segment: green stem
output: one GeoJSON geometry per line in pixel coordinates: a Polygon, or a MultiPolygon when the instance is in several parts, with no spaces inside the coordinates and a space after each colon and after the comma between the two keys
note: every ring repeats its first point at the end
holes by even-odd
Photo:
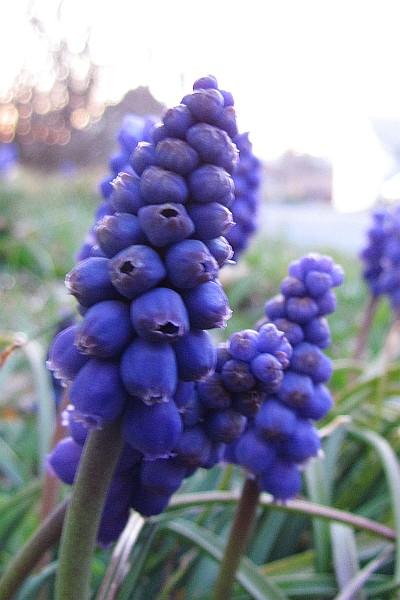
{"type": "Polygon", "coordinates": [[[8,565],[0,580],[0,600],[10,600],[46,551],[59,540],[68,500],[64,500],[55,510],[40,526],[26,544],[8,565]]]}
{"type": "Polygon", "coordinates": [[[243,487],[242,493],[237,507],[222,561],[221,560],[219,571],[213,593],[212,600],[228,600],[232,597],[232,592],[237,570],[248,543],[255,520],[257,508],[259,503],[260,491],[255,480],[247,479],[243,487]]]}
{"type": "Polygon", "coordinates": [[[108,490],[122,446],[122,440],[120,422],[114,422],[99,430],[95,430],[90,433],[80,463],[74,486],[74,490],[66,517],[61,540],[59,564],[56,581],[56,600],[87,600],[90,595],[91,566],[98,528],[108,490]]]}
{"type": "Polygon", "coordinates": [[[362,320],[359,326],[358,333],[356,338],[355,345],[353,352],[353,359],[360,359],[367,347],[368,337],[377,308],[379,300],[379,298],[374,296],[370,295],[366,304],[363,315],[362,320]]]}

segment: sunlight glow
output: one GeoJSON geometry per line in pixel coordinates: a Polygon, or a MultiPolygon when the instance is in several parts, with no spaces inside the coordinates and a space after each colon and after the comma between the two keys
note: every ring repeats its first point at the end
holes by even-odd
{"type": "MultiPolygon", "coordinates": [[[[192,4],[181,0],[137,2],[114,0],[112,6],[92,0],[65,0],[57,13],[58,2],[40,0],[36,9],[40,17],[65,36],[71,49],[81,50],[90,33],[91,58],[102,66],[102,78],[97,93],[101,100],[116,102],[129,90],[141,85],[148,86],[156,98],[170,106],[189,90],[194,79],[207,73],[216,75],[221,86],[232,91],[237,105],[240,129],[250,131],[255,151],[263,158],[276,157],[287,149],[328,157],[340,163],[343,171],[346,156],[348,171],[354,168],[358,159],[364,170],[378,180],[384,177],[388,159],[370,126],[371,116],[390,116],[400,119],[400,79],[398,75],[398,3],[394,0],[383,0],[379,3],[355,1],[351,2],[308,0],[284,0],[280,2],[251,0],[246,2],[205,0],[195,9],[192,4]]],[[[9,58],[1,72],[0,92],[6,90],[16,72],[25,63],[32,72],[36,71],[43,90],[49,84],[39,78],[46,60],[43,44],[34,44],[24,16],[29,6],[28,0],[15,3],[8,3],[8,19],[13,27],[3,27],[0,39],[0,52],[9,58]]]]}

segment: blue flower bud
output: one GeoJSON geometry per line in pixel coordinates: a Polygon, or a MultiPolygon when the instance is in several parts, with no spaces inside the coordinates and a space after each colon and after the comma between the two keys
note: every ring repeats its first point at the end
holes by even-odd
{"type": "Polygon", "coordinates": [[[187,206],[187,210],[188,214],[195,226],[195,235],[198,239],[207,240],[223,236],[227,233],[234,224],[231,211],[229,209],[218,202],[210,202],[206,204],[194,203],[187,206]]]}
{"type": "Polygon", "coordinates": [[[98,302],[88,309],[78,326],[75,340],[77,348],[82,352],[91,355],[106,358],[110,358],[116,356],[122,352],[134,335],[134,331],[130,322],[129,305],[122,301],[114,300],[98,302]]]}
{"type": "Polygon", "coordinates": [[[48,358],[46,365],[53,373],[55,378],[60,380],[64,384],[73,379],[86,362],[88,361],[89,357],[81,352],[75,345],[75,341],[78,325],[72,325],[61,331],[54,337],[49,349],[48,358]]]}
{"type": "Polygon", "coordinates": [[[270,493],[274,498],[276,500],[284,501],[295,496],[301,490],[301,474],[297,466],[294,464],[278,458],[265,472],[260,475],[257,480],[259,486],[262,491],[270,493]]]}
{"type": "Polygon", "coordinates": [[[186,133],[186,140],[198,153],[204,162],[214,164],[223,168],[230,174],[234,171],[238,161],[239,155],[238,151],[226,132],[212,125],[205,123],[198,123],[189,128],[186,133]]]}
{"type": "Polygon", "coordinates": [[[137,334],[145,339],[152,341],[172,341],[182,337],[189,331],[189,319],[185,305],[180,295],[175,291],[169,288],[157,287],[143,294],[134,300],[131,304],[130,313],[133,326],[137,334]]]}
{"type": "Polygon", "coordinates": [[[312,271],[314,270],[308,272],[305,278],[305,284],[310,295],[314,297],[318,297],[326,293],[333,285],[332,276],[328,273],[317,271],[312,271]]]}
{"type": "Polygon", "coordinates": [[[225,327],[227,321],[233,313],[229,307],[228,299],[219,281],[209,281],[189,290],[183,290],[182,295],[188,311],[192,328],[205,329],[221,328],[225,327]]]}
{"type": "Polygon", "coordinates": [[[197,392],[199,400],[204,407],[208,409],[221,409],[228,408],[231,403],[231,395],[223,383],[221,375],[218,373],[214,373],[208,377],[205,381],[199,382],[197,385],[197,392]]]}
{"type": "Polygon", "coordinates": [[[165,495],[162,495],[150,493],[145,489],[139,486],[133,491],[130,503],[132,508],[143,516],[148,517],[162,513],[168,505],[171,497],[169,494],[165,495]]]}
{"type": "Polygon", "coordinates": [[[321,442],[317,430],[311,421],[302,419],[298,419],[296,427],[293,433],[280,444],[279,451],[280,457],[288,461],[300,464],[312,457],[317,455],[321,446],[321,442]]]}
{"type": "Polygon", "coordinates": [[[138,217],[132,214],[120,212],[116,214],[106,216],[96,224],[95,229],[96,236],[100,246],[106,257],[110,258],[114,256],[119,252],[130,246],[145,243],[146,238],[140,227],[138,217]]]}
{"type": "MultiPolygon", "coordinates": [[[[67,408],[67,412],[63,415],[68,414],[68,431],[69,435],[75,442],[81,446],[85,444],[88,434],[90,430],[82,422],[74,420],[75,419],[71,418],[67,408]]],[[[73,412],[72,404],[70,410],[73,412]]]]}
{"type": "Polygon", "coordinates": [[[282,280],[281,285],[281,292],[286,298],[293,297],[304,297],[307,293],[307,289],[302,280],[292,276],[287,276],[282,280]]]}
{"type": "Polygon", "coordinates": [[[121,294],[127,298],[132,299],[149,290],[162,280],[166,276],[166,271],[163,263],[157,252],[149,246],[138,244],[129,247],[119,253],[109,260],[108,267],[110,280],[115,287],[121,294]]]}
{"type": "Polygon", "coordinates": [[[160,141],[156,147],[155,153],[157,164],[167,170],[175,172],[181,175],[186,175],[195,169],[199,161],[198,153],[185,141],[175,138],[167,138],[160,141]]]}
{"type": "Polygon", "coordinates": [[[143,141],[138,143],[132,154],[131,159],[131,164],[135,172],[140,177],[146,169],[151,166],[157,164],[156,154],[155,149],[155,144],[143,141]]]}
{"type": "Polygon", "coordinates": [[[323,384],[318,384],[314,386],[314,393],[309,399],[307,403],[300,407],[295,408],[298,416],[307,419],[319,420],[325,417],[326,415],[333,406],[333,398],[327,386],[323,384]]]}
{"type": "Polygon", "coordinates": [[[172,398],[175,392],[178,379],[176,359],[171,345],[166,342],[153,342],[138,338],[133,341],[124,352],[121,359],[121,375],[125,386],[129,393],[140,398],[145,403],[150,405],[161,402],[165,402],[172,398]],[[159,377],[161,372],[163,376],[159,377]]]}
{"type": "Polygon", "coordinates": [[[189,192],[185,178],[177,173],[158,166],[149,166],[142,174],[140,180],[140,187],[141,195],[146,204],[163,204],[171,202],[174,203],[184,203],[188,198],[189,192]]]}
{"type": "Polygon", "coordinates": [[[127,472],[132,471],[133,467],[138,466],[142,462],[143,456],[141,452],[134,448],[128,443],[124,443],[122,450],[115,469],[115,474],[122,474],[127,472]]]}
{"type": "Polygon", "coordinates": [[[69,392],[71,402],[74,406],[73,418],[81,421],[89,427],[102,427],[104,423],[111,422],[118,418],[121,414],[128,396],[121,379],[119,371],[119,362],[97,358],[92,358],[79,371],[72,383],[69,392]]]}
{"type": "Polygon", "coordinates": [[[247,329],[232,334],[229,339],[229,352],[232,358],[248,362],[255,358],[258,353],[259,334],[256,330],[247,329]]]}
{"type": "Polygon", "coordinates": [[[207,240],[204,242],[208,248],[210,252],[217,262],[220,268],[227,264],[232,263],[233,251],[232,247],[226,238],[222,236],[218,237],[213,239],[207,240]]]}
{"type": "Polygon", "coordinates": [[[197,399],[196,383],[193,381],[186,381],[178,380],[178,382],[174,397],[173,399],[179,411],[182,412],[185,410],[187,406],[197,399]]]}
{"type": "Polygon", "coordinates": [[[117,299],[121,297],[111,280],[109,270],[109,259],[100,257],[90,257],[77,264],[66,276],[65,282],[68,292],[75,296],[81,305],[88,307],[103,300],[117,299]]]}
{"type": "Polygon", "coordinates": [[[232,393],[231,398],[232,406],[238,411],[245,416],[250,418],[255,416],[258,412],[261,406],[264,399],[265,394],[257,389],[252,389],[246,392],[232,393]]]}
{"type": "Polygon", "coordinates": [[[286,306],[286,313],[288,318],[294,322],[302,324],[307,322],[318,315],[321,314],[319,306],[313,299],[307,296],[301,297],[296,297],[292,296],[287,299],[286,306]]]}
{"type": "Polygon", "coordinates": [[[230,444],[240,437],[246,427],[247,419],[243,414],[231,408],[224,409],[214,412],[205,419],[204,427],[205,431],[212,442],[219,443],[230,444]]]}
{"type": "Polygon", "coordinates": [[[140,207],[144,205],[144,202],[141,196],[140,189],[140,180],[137,175],[124,172],[122,172],[112,181],[112,193],[110,199],[110,204],[114,211],[136,215],[140,207]]]}
{"type": "Polygon", "coordinates": [[[251,372],[256,378],[258,380],[267,385],[262,388],[267,392],[272,393],[278,389],[283,377],[283,369],[281,364],[276,357],[268,353],[261,353],[251,360],[250,365],[251,372]]]}
{"type": "Polygon", "coordinates": [[[218,264],[215,259],[210,253],[206,245],[199,240],[192,239],[182,241],[172,245],[167,251],[165,258],[165,263],[167,270],[168,277],[174,287],[181,288],[191,288],[208,281],[218,278],[218,264]]]}
{"type": "Polygon", "coordinates": [[[200,381],[204,380],[214,372],[216,364],[216,351],[211,337],[208,331],[192,329],[175,342],[173,346],[175,353],[177,364],[179,379],[186,381],[200,381]]]}
{"type": "Polygon", "coordinates": [[[70,437],[66,437],[59,442],[57,444],[49,455],[47,459],[48,468],[57,475],[58,478],[64,483],[69,485],[73,484],[79,463],[82,453],[82,446],[78,444],[75,440],[70,437]]]}
{"type": "Polygon", "coordinates": [[[136,398],[132,398],[127,404],[123,417],[123,434],[125,441],[149,459],[169,456],[175,445],[183,429],[182,419],[178,410],[173,401],[163,402],[158,402],[152,405],[148,405],[136,398]]]}
{"type": "Polygon", "coordinates": [[[274,354],[282,348],[282,344],[285,339],[284,333],[273,323],[266,323],[259,328],[258,332],[257,351],[260,353],[265,353],[274,354]]]}
{"type": "Polygon", "coordinates": [[[162,114],[162,120],[167,136],[179,138],[185,138],[187,131],[194,125],[195,121],[192,114],[187,106],[183,104],[181,104],[174,107],[165,109],[162,114]]]}
{"type": "Polygon", "coordinates": [[[182,418],[183,424],[185,429],[190,428],[194,426],[199,424],[204,420],[205,410],[203,406],[200,402],[196,393],[191,398],[183,410],[179,408],[182,418]]]}
{"type": "Polygon", "coordinates": [[[286,298],[282,294],[278,294],[271,299],[266,302],[265,307],[265,311],[268,318],[272,321],[274,321],[279,318],[287,318],[286,307],[286,298]]]}
{"type": "MultiPolygon", "coordinates": [[[[160,122],[155,124],[150,133],[150,138],[152,142],[156,145],[157,144],[164,139],[171,136],[168,132],[166,128],[162,122],[160,122]]],[[[180,137],[184,137],[184,135],[180,137]]]]}
{"type": "Polygon", "coordinates": [[[291,368],[295,371],[310,376],[315,383],[320,383],[328,381],[332,373],[332,364],[329,358],[315,345],[305,342],[303,342],[294,348],[292,357],[291,358],[291,368]]]}
{"type": "Polygon", "coordinates": [[[211,75],[207,75],[197,79],[194,83],[193,86],[193,90],[204,89],[218,89],[218,82],[215,76],[211,75]]]}
{"type": "Polygon", "coordinates": [[[183,464],[189,467],[199,467],[208,460],[211,450],[211,443],[208,437],[199,425],[183,430],[174,447],[174,451],[183,464]]]}
{"type": "Polygon", "coordinates": [[[221,115],[224,105],[224,99],[219,90],[212,88],[208,88],[206,89],[196,89],[192,94],[188,94],[185,98],[185,104],[187,105],[196,121],[213,124],[217,118],[221,115]]]}
{"type": "Polygon", "coordinates": [[[181,462],[173,458],[159,458],[159,459],[144,461],[140,470],[140,485],[147,491],[159,495],[171,495],[178,490],[185,476],[186,468],[181,462]]]}
{"type": "Polygon", "coordinates": [[[191,198],[197,202],[206,203],[217,201],[226,206],[230,205],[234,198],[234,182],[230,174],[224,169],[213,164],[206,163],[191,172],[188,178],[188,182],[191,198]]]}
{"type": "Polygon", "coordinates": [[[140,225],[148,238],[151,244],[157,247],[164,247],[187,238],[193,233],[195,228],[194,224],[183,205],[179,203],[167,203],[163,204],[146,206],[141,208],[138,213],[140,225]]]}
{"type": "Polygon", "coordinates": [[[282,440],[292,434],[296,426],[297,421],[295,412],[273,398],[265,401],[256,415],[254,422],[257,433],[262,437],[271,442],[282,440]]]}
{"type": "Polygon", "coordinates": [[[256,380],[251,370],[250,366],[247,362],[233,359],[231,359],[225,362],[221,370],[221,379],[225,387],[230,391],[236,393],[249,391],[255,386],[256,380]]]}
{"type": "Polygon", "coordinates": [[[242,435],[236,444],[235,449],[235,455],[238,463],[244,468],[256,475],[267,470],[274,461],[276,457],[276,450],[273,445],[259,437],[254,430],[250,429],[242,435]]]}
{"type": "Polygon", "coordinates": [[[286,371],[277,394],[280,401],[292,408],[301,408],[308,404],[314,393],[314,388],[312,379],[308,376],[303,374],[297,373],[291,370],[286,371]]]}
{"type": "Polygon", "coordinates": [[[219,116],[215,118],[214,125],[226,131],[230,138],[236,143],[236,138],[238,134],[238,128],[237,124],[236,111],[233,106],[225,106],[219,116]]]}
{"type": "Polygon", "coordinates": [[[324,294],[315,299],[315,301],[318,307],[318,316],[324,316],[333,313],[336,309],[336,296],[334,292],[329,290],[324,294]]]}
{"type": "Polygon", "coordinates": [[[325,317],[316,317],[308,323],[304,325],[304,331],[305,341],[316,345],[323,349],[329,347],[331,342],[331,337],[330,330],[328,322],[325,317]]]}

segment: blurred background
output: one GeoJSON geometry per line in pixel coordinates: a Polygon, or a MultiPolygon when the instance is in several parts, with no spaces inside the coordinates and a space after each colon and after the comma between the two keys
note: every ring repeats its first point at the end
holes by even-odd
{"type": "Polygon", "coordinates": [[[241,131],[250,131],[255,153],[265,162],[265,198],[270,201],[314,200],[332,203],[338,211],[351,212],[369,208],[380,195],[391,198],[399,193],[400,149],[400,81],[398,77],[397,1],[351,3],[310,0],[226,2],[203,1],[200,6],[177,0],[144,2],[116,0],[111,4],[85,0],[20,0],[6,3],[0,46],[2,65],[0,76],[0,168],[3,174],[18,156],[19,166],[71,175],[80,170],[104,170],[122,117],[127,112],[159,114],[164,106],[176,105],[197,78],[210,72],[216,76],[222,88],[229,89],[235,97],[241,131]]]}

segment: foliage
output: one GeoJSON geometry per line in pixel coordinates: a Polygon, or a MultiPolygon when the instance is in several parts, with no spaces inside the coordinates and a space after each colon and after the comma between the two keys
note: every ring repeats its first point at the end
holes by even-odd
{"type": "MultiPolygon", "coordinates": [[[[390,311],[384,300],[380,303],[373,322],[364,358],[353,360],[353,351],[368,293],[361,280],[358,260],[328,247],[323,249],[345,268],[346,282],[338,291],[338,310],[329,318],[333,343],[327,351],[336,366],[330,387],[335,396],[335,407],[320,425],[324,455],[310,463],[305,470],[301,497],[282,505],[273,503],[267,494],[262,496],[251,541],[238,572],[233,599],[376,599],[397,599],[400,587],[400,511],[399,432],[400,400],[400,363],[396,355],[388,356],[387,338],[391,325],[390,311]]],[[[4,361],[0,375],[0,571],[4,571],[19,548],[30,538],[40,522],[44,483],[44,465],[54,421],[53,387],[45,365],[46,350],[60,316],[75,306],[64,290],[63,277],[73,264],[74,255],[91,223],[96,197],[92,178],[71,181],[56,179],[37,179],[26,173],[17,187],[7,182],[0,191],[1,222],[0,243],[0,289],[1,347],[4,361]]],[[[200,470],[185,482],[164,514],[145,520],[134,513],[118,543],[111,549],[97,549],[92,570],[93,599],[102,600],[166,600],[171,599],[206,600],[210,595],[244,477],[237,467],[215,467],[209,471],[200,470]]],[[[264,302],[276,293],[290,261],[314,247],[298,248],[285,239],[266,239],[261,233],[237,266],[225,267],[220,276],[234,312],[227,328],[214,336],[224,340],[234,331],[251,326],[264,315],[264,302]]],[[[16,595],[17,600],[37,598],[40,590],[45,590],[41,598],[53,598],[53,586],[57,562],[57,544],[45,560],[29,577],[16,595]]],[[[58,499],[66,497],[67,489],[57,489],[58,499]]]]}

